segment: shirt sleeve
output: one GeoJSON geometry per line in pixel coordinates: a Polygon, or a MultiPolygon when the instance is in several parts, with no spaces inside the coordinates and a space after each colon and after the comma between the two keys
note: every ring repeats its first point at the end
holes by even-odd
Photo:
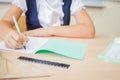
{"type": "Polygon", "coordinates": [[[78,11],[79,11],[84,8],[85,8],[84,5],[81,0],[72,0],[71,9],[71,15],[73,15],[78,11]]]}
{"type": "Polygon", "coordinates": [[[15,0],[11,3],[14,4],[20,8],[24,13],[27,11],[26,1],[24,0],[15,0]]]}

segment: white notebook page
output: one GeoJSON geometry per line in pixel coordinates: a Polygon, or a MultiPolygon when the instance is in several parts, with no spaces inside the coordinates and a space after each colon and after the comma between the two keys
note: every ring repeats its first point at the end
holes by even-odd
{"type": "Polygon", "coordinates": [[[110,48],[104,56],[117,59],[120,59],[120,39],[118,39],[118,41],[113,43],[112,47],[110,48]]]}
{"type": "Polygon", "coordinates": [[[29,37],[29,40],[27,44],[26,45],[26,49],[22,48],[23,49],[15,49],[17,50],[13,49],[10,49],[5,46],[4,42],[0,42],[0,50],[8,50],[17,52],[28,53],[34,54],[41,46],[42,48],[42,44],[43,45],[50,39],[46,38],[42,38],[34,37],[29,37]]]}

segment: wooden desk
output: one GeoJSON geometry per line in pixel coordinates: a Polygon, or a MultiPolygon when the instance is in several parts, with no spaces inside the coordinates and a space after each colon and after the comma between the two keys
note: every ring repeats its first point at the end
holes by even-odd
{"type": "MultiPolygon", "coordinates": [[[[14,79],[17,80],[120,80],[120,64],[115,64],[110,62],[106,62],[101,60],[99,60],[96,58],[108,45],[114,38],[116,36],[96,36],[96,38],[94,39],[68,39],[70,40],[83,43],[87,43],[88,44],[88,48],[86,53],[85,56],[84,60],[80,61],[81,60],[76,60],[60,56],[52,54],[48,54],[32,55],[26,55],[29,56],[35,57],[37,58],[50,60],[54,61],[54,60],[59,62],[63,62],[71,64],[70,68],[68,69],[63,69],[55,67],[50,66],[42,65],[31,63],[34,67],[42,69],[52,74],[52,76],[50,77],[33,78],[25,79],[14,79]]],[[[21,71],[20,69],[15,66],[17,65],[10,64],[8,61],[9,72],[13,73],[11,72],[21,71]]],[[[26,56],[25,54],[16,54],[12,52],[0,51],[0,53],[9,54],[10,54],[15,57],[17,57],[21,55],[25,55],[26,56]]]]}

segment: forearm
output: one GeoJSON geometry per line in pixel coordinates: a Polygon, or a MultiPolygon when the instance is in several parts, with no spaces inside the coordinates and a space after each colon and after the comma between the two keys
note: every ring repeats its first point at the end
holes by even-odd
{"type": "Polygon", "coordinates": [[[0,39],[4,39],[4,38],[9,32],[13,30],[12,27],[13,25],[10,23],[6,21],[2,21],[4,20],[0,21],[0,39]]]}
{"type": "Polygon", "coordinates": [[[93,25],[80,24],[76,24],[76,25],[67,26],[57,27],[51,27],[50,26],[51,30],[49,29],[50,32],[47,32],[54,36],[68,37],[72,37],[85,38],[94,38],[95,34],[95,30],[93,26],[93,25]]]}
{"type": "Polygon", "coordinates": [[[68,37],[83,38],[94,38],[95,34],[95,30],[93,26],[93,25],[79,24],[75,24],[77,25],[63,26],[59,26],[44,28],[39,28],[37,29],[24,32],[25,35],[28,36],[43,37],[55,36],[62,37],[68,37]]]}

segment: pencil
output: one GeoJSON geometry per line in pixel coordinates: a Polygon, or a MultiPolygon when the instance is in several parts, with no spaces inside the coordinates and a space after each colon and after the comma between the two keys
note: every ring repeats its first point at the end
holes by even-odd
{"type": "MultiPolygon", "coordinates": [[[[24,38],[23,37],[18,24],[15,16],[12,16],[12,18],[14,22],[15,26],[20,37],[20,38],[24,38]]],[[[23,43],[23,48],[26,49],[25,43],[24,45],[23,43]]]]}

